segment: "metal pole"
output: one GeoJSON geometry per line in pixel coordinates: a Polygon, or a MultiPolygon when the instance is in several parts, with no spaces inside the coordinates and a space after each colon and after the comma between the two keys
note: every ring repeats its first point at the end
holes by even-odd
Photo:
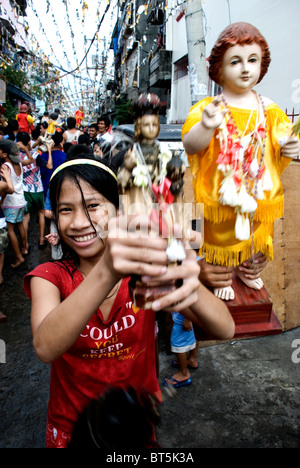
{"type": "Polygon", "coordinates": [[[188,59],[189,64],[188,67],[190,81],[191,97],[192,105],[207,96],[208,92],[207,88],[208,78],[206,64],[206,52],[205,35],[203,23],[203,12],[201,0],[189,0],[185,16],[187,37],[188,59]]]}

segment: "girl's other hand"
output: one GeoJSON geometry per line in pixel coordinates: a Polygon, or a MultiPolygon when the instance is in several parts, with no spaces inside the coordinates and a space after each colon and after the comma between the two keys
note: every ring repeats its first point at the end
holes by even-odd
{"type": "Polygon", "coordinates": [[[134,274],[138,275],[159,276],[165,273],[167,269],[168,260],[166,252],[167,240],[154,235],[149,235],[151,228],[150,220],[146,217],[131,217],[121,216],[110,220],[108,228],[108,236],[106,253],[110,258],[107,263],[111,265],[114,274],[120,278],[134,274]]]}
{"type": "Polygon", "coordinates": [[[143,276],[141,280],[147,284],[147,288],[151,288],[152,282],[156,289],[158,281],[163,288],[164,283],[169,283],[172,281],[181,280],[181,285],[171,292],[160,298],[152,303],[153,310],[162,310],[170,312],[179,312],[193,305],[198,300],[199,276],[200,269],[196,259],[196,255],[194,251],[190,249],[186,249],[186,259],[182,261],[181,265],[171,265],[167,268],[165,273],[155,277],[143,276]]]}
{"type": "Polygon", "coordinates": [[[251,279],[256,279],[260,277],[261,275],[262,270],[266,267],[267,263],[268,263],[266,257],[261,252],[257,252],[259,253],[255,254],[254,259],[250,259],[244,262],[236,268],[238,268],[242,273],[244,273],[245,277],[251,279]]]}
{"type": "Polygon", "coordinates": [[[198,261],[201,269],[199,278],[202,283],[208,287],[213,288],[221,288],[233,285],[232,284],[232,276],[233,268],[224,266],[214,265],[210,264],[206,262],[205,258],[198,261]]]}

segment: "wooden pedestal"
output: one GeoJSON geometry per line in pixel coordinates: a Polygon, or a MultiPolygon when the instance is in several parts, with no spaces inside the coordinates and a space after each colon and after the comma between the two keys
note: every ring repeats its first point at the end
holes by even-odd
{"type": "MultiPolygon", "coordinates": [[[[247,287],[233,271],[233,282],[232,286],[235,292],[235,296],[234,300],[225,302],[234,320],[236,328],[234,338],[238,339],[255,337],[279,334],[284,330],[273,309],[273,304],[265,287],[258,291],[247,287]]],[[[170,338],[173,322],[170,314],[162,313],[162,317],[159,313],[159,327],[163,332],[166,349],[170,354],[170,338]]],[[[198,325],[193,324],[196,340],[202,342],[202,346],[207,346],[207,343],[216,344],[215,338],[206,334],[198,325]]]]}
{"type": "Polygon", "coordinates": [[[235,298],[231,301],[225,301],[235,322],[236,326],[236,330],[235,337],[237,338],[269,335],[274,334],[280,334],[282,331],[282,327],[273,309],[273,305],[269,295],[265,287],[258,291],[248,287],[234,274],[232,286],[235,292],[235,298]]]}

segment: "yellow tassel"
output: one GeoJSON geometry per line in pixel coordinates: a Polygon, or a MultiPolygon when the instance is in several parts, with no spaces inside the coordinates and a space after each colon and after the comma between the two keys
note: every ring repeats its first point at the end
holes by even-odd
{"type": "Polygon", "coordinates": [[[231,219],[235,219],[236,214],[235,216],[234,210],[232,207],[219,205],[216,204],[215,206],[207,204],[204,204],[204,217],[211,222],[220,224],[219,223],[230,220],[231,219]]]}
{"type": "MultiPolygon", "coordinates": [[[[265,223],[272,223],[276,220],[284,216],[284,197],[282,196],[274,200],[258,201],[258,206],[255,212],[254,217],[254,221],[265,223]]],[[[197,203],[204,203],[204,218],[213,223],[217,223],[218,224],[230,220],[235,219],[236,215],[233,208],[228,206],[223,206],[216,202],[213,203],[203,199],[200,201],[198,197],[197,203]]]]}
{"type": "Polygon", "coordinates": [[[273,261],[273,245],[272,238],[269,233],[271,228],[268,226],[261,225],[254,235],[254,252],[253,251],[253,245],[251,237],[246,241],[236,244],[235,246],[225,247],[210,245],[205,242],[199,251],[199,255],[205,255],[207,262],[212,264],[233,267],[237,266],[252,257],[253,253],[261,252],[265,255],[268,261],[273,261]]]}
{"type": "Polygon", "coordinates": [[[258,201],[258,207],[256,210],[254,217],[254,221],[258,221],[264,223],[273,223],[277,219],[284,216],[284,195],[274,200],[258,201]]]}

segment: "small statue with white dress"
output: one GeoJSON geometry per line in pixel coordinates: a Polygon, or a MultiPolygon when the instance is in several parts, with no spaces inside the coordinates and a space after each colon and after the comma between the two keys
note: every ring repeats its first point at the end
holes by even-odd
{"type": "MultiPolygon", "coordinates": [[[[165,150],[157,140],[160,130],[160,121],[159,117],[160,101],[156,94],[142,93],[133,104],[136,117],[135,124],[135,140],[132,147],[125,153],[123,165],[119,168],[118,175],[119,192],[123,195],[122,202],[124,213],[131,215],[148,215],[154,227],[159,230],[159,235],[169,239],[167,252],[171,261],[181,261],[186,257],[181,242],[174,238],[174,226],[178,219],[176,219],[178,211],[183,213],[183,210],[179,210],[177,205],[182,206],[183,192],[183,180],[185,169],[185,165],[179,156],[172,156],[171,151],[165,150]]],[[[142,308],[151,308],[153,297],[149,297],[145,300],[147,293],[139,280],[136,284],[134,301],[142,308]]]]}

